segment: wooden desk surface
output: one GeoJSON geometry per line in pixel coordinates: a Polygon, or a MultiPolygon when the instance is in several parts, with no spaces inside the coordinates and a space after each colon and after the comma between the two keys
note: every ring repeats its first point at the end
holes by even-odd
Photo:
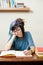
{"type": "Polygon", "coordinates": [[[41,58],[37,57],[35,54],[31,57],[13,57],[15,56],[7,57],[9,56],[5,57],[0,57],[0,62],[30,62],[31,61],[33,62],[36,61],[34,62],[39,61],[43,61],[43,57],[39,57],[41,58]]]}
{"type": "Polygon", "coordinates": [[[38,58],[38,57],[34,55],[33,57],[6,57],[8,58],[5,57],[1,58],[0,56],[0,62],[25,62],[36,61],[43,61],[43,58],[38,58]]]}

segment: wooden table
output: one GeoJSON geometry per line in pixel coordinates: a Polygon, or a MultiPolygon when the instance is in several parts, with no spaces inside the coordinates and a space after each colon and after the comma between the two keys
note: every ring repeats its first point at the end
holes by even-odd
{"type": "Polygon", "coordinates": [[[26,62],[29,63],[33,62],[31,63],[37,62],[35,63],[39,62],[37,63],[43,62],[43,57],[40,57],[40,58],[35,55],[37,54],[35,54],[31,57],[13,57],[15,56],[7,57],[9,56],[5,57],[0,57],[0,62],[1,64],[4,63],[4,65],[8,65],[9,62],[10,64],[11,65],[15,63],[18,65],[20,64],[21,65],[22,65],[22,63],[27,65],[26,62]],[[18,62],[19,64],[16,63],[18,62]]]}
{"type": "Polygon", "coordinates": [[[43,61],[43,57],[41,58],[40,58],[35,55],[32,57],[13,57],[15,56],[7,57],[9,56],[5,57],[0,57],[0,62],[28,62],[33,61],[31,62],[38,61],[43,61]]]}

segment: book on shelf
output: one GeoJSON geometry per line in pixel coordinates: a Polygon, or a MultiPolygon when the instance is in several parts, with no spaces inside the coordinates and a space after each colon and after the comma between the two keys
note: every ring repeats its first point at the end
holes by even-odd
{"type": "Polygon", "coordinates": [[[40,57],[43,57],[43,47],[37,47],[36,50],[36,55],[40,57]]]}
{"type": "Polygon", "coordinates": [[[16,3],[16,8],[24,8],[24,3],[16,3]]]}
{"type": "Polygon", "coordinates": [[[20,51],[11,50],[7,51],[2,51],[0,55],[1,56],[13,56],[20,57],[24,57],[29,56],[27,57],[32,57],[32,55],[31,54],[27,55],[24,54],[24,51],[20,51]]]}
{"type": "Polygon", "coordinates": [[[15,2],[15,0],[0,0],[0,8],[14,8],[15,2]]]}

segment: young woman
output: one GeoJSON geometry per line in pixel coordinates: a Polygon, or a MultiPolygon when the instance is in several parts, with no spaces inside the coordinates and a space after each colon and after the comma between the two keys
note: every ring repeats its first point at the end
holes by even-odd
{"type": "Polygon", "coordinates": [[[10,32],[9,30],[10,37],[6,45],[5,46],[5,50],[19,50],[17,51],[21,50],[19,51],[24,51],[25,54],[28,55],[26,54],[31,54],[35,52],[35,46],[31,35],[30,32],[25,32],[24,27],[24,23],[23,19],[19,18],[17,19],[11,23],[10,28],[10,32]]]}

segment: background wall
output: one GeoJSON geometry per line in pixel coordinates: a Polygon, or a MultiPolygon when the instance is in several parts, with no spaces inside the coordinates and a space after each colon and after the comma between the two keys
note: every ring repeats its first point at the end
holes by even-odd
{"type": "Polygon", "coordinates": [[[26,31],[30,31],[32,35],[34,42],[36,46],[39,46],[43,47],[43,0],[14,0],[17,2],[24,2],[26,6],[30,7],[30,9],[34,12],[30,13],[29,12],[27,13],[22,13],[24,12],[20,13],[14,13],[16,12],[12,13],[1,13],[0,11],[0,48],[1,50],[5,48],[4,47],[8,39],[8,34],[10,23],[17,18],[19,18],[19,17],[24,19],[25,21],[25,29],[26,31]]]}

